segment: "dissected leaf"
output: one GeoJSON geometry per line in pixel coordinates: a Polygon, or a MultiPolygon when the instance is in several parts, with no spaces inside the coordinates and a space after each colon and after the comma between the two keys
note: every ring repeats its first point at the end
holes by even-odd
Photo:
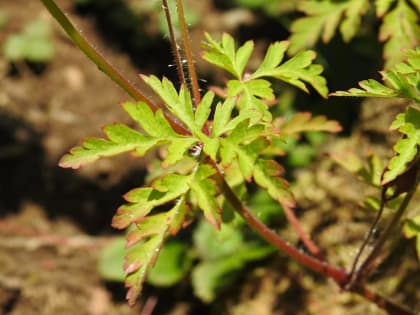
{"type": "Polygon", "coordinates": [[[291,28],[292,36],[290,37],[291,45],[289,53],[295,54],[305,48],[313,47],[320,37],[325,44],[331,40],[339,27],[341,35],[346,42],[350,41],[355,35],[360,26],[362,16],[365,15],[369,7],[369,0],[353,0],[335,1],[326,0],[322,1],[302,1],[297,8],[308,16],[296,20],[292,23],[291,28]]]}
{"type": "Polygon", "coordinates": [[[405,136],[394,145],[395,156],[389,161],[386,172],[384,174],[382,182],[383,185],[392,181],[405,172],[410,162],[417,156],[420,145],[420,111],[412,107],[409,107],[406,112],[398,115],[395,121],[391,124],[391,129],[397,129],[405,136]]]}
{"type": "Polygon", "coordinates": [[[418,87],[420,86],[420,47],[415,50],[410,50],[406,52],[407,60],[394,66],[393,69],[384,71],[382,73],[383,80],[389,86],[386,86],[372,79],[361,81],[359,84],[362,89],[353,88],[348,91],[340,91],[330,94],[337,96],[351,96],[374,97],[399,97],[408,98],[418,102],[420,102],[420,92],[418,87]]]}
{"type": "Polygon", "coordinates": [[[171,81],[164,77],[162,81],[155,76],[142,76],[142,78],[162,99],[165,103],[168,109],[179,119],[191,130],[195,130],[194,116],[192,102],[190,94],[186,86],[182,86],[179,95],[171,81]]]}
{"type": "Polygon", "coordinates": [[[244,70],[252,52],[254,45],[252,41],[249,41],[244,44],[235,51],[235,46],[234,39],[229,34],[225,33],[223,34],[221,42],[214,40],[207,32],[205,35],[207,42],[203,43],[205,50],[203,57],[205,60],[231,73],[235,78],[240,79],[242,78],[244,70]]]}
{"type": "Polygon", "coordinates": [[[141,220],[153,209],[158,206],[164,205],[188,193],[190,176],[188,175],[169,174],[162,178],[158,179],[152,184],[154,188],[148,187],[135,189],[127,193],[124,197],[129,203],[122,206],[118,209],[116,214],[113,219],[112,226],[119,229],[125,228],[131,224],[141,220]]]}
{"type": "Polygon", "coordinates": [[[281,204],[291,208],[295,206],[295,201],[293,196],[288,186],[287,181],[283,178],[281,176],[284,170],[282,168],[278,163],[273,160],[267,160],[259,159],[256,164],[253,171],[253,176],[256,183],[260,186],[266,189],[271,197],[276,200],[281,204]]]}
{"type": "Polygon", "coordinates": [[[215,174],[215,170],[208,165],[200,165],[197,170],[190,183],[191,189],[197,201],[199,207],[203,212],[206,219],[213,225],[217,228],[219,228],[221,221],[221,209],[216,199],[217,190],[217,186],[215,181],[210,177],[215,174]]]}
{"type": "Polygon", "coordinates": [[[253,79],[264,77],[272,77],[281,80],[297,87],[308,93],[308,89],[306,83],[311,85],[322,97],[327,97],[328,93],[328,89],[326,85],[326,80],[320,75],[323,71],[323,67],[312,63],[316,56],[315,52],[311,51],[305,51],[293,57],[282,64],[280,64],[283,59],[285,48],[286,50],[290,43],[282,41],[272,44],[268,49],[266,57],[261,65],[251,77],[253,79]]]}
{"type": "Polygon", "coordinates": [[[197,130],[201,130],[208,119],[211,111],[211,107],[214,97],[214,93],[212,92],[207,92],[203,97],[198,105],[195,114],[195,123],[197,130]]]}
{"type": "Polygon", "coordinates": [[[308,16],[295,20],[292,24],[290,28],[292,35],[290,38],[291,44],[289,53],[294,54],[305,48],[313,47],[321,36],[321,33],[323,42],[329,42],[333,36],[339,23],[341,17],[345,9],[347,2],[317,1],[302,1],[297,8],[308,16]]]}
{"type": "Polygon", "coordinates": [[[130,247],[125,257],[124,270],[126,274],[126,279],[125,283],[128,288],[127,297],[129,305],[134,305],[140,293],[147,274],[156,261],[161,247],[170,230],[174,222],[183,221],[184,211],[179,211],[179,208],[184,206],[183,201],[176,203],[174,207],[169,211],[149,216],[137,224],[137,229],[130,232],[127,236],[127,243],[130,247]]]}
{"type": "Polygon", "coordinates": [[[281,135],[291,135],[308,131],[321,131],[338,132],[342,130],[341,126],[337,121],[329,120],[324,116],[318,116],[312,117],[311,113],[300,112],[295,114],[288,120],[276,127],[281,135]]]}
{"type": "Polygon", "coordinates": [[[159,110],[154,113],[149,107],[148,105],[142,102],[138,102],[137,104],[129,102],[125,102],[122,106],[127,113],[134,119],[147,134],[155,138],[174,137],[179,135],[173,130],[171,126],[167,120],[164,116],[162,110],[159,110]]]}
{"type": "MultiPolygon", "coordinates": [[[[416,47],[420,42],[420,27],[419,22],[420,18],[417,12],[409,6],[406,0],[398,0],[396,7],[389,12],[385,14],[380,30],[379,39],[386,42],[384,48],[384,57],[386,61],[386,68],[388,68],[403,60],[404,56],[404,51],[407,49],[416,47]]],[[[388,4],[387,4],[383,6],[382,5],[380,13],[385,12],[381,10],[390,8],[388,4]]]]}
{"type": "Polygon", "coordinates": [[[88,138],[83,141],[81,145],[73,148],[68,154],[64,155],[59,164],[62,167],[71,168],[75,169],[95,161],[102,157],[108,157],[117,155],[123,153],[137,151],[137,153],[141,155],[157,144],[155,139],[149,138],[130,128],[122,124],[116,124],[105,127],[104,131],[108,135],[109,140],[97,138],[88,138]]]}

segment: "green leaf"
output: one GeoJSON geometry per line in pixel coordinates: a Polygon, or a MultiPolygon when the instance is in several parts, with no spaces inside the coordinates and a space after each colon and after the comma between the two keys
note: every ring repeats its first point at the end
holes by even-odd
{"type": "Polygon", "coordinates": [[[408,4],[406,0],[398,0],[395,8],[386,14],[383,20],[383,23],[380,28],[379,39],[386,42],[384,46],[384,57],[386,60],[386,68],[389,68],[404,59],[404,51],[407,49],[416,47],[420,41],[420,35],[419,14],[412,8],[408,4]]]}
{"type": "Polygon", "coordinates": [[[175,284],[185,277],[191,266],[192,262],[191,255],[188,254],[188,248],[186,242],[174,241],[168,241],[161,250],[154,266],[149,271],[147,279],[148,282],[153,285],[163,287],[168,287],[175,284]]]}
{"type": "Polygon", "coordinates": [[[304,132],[311,131],[319,131],[338,132],[342,130],[341,126],[337,121],[329,120],[324,116],[318,116],[312,117],[311,113],[300,112],[295,114],[288,120],[275,125],[279,130],[279,135],[291,135],[304,132]]]}
{"type": "Polygon", "coordinates": [[[366,14],[369,8],[369,0],[353,0],[348,3],[345,12],[345,17],[343,21],[340,26],[340,31],[345,42],[349,42],[356,34],[360,26],[362,16],[366,14]]]}
{"type": "Polygon", "coordinates": [[[179,119],[191,130],[195,130],[194,116],[192,102],[190,94],[188,90],[185,86],[182,86],[179,95],[172,82],[165,78],[163,78],[161,82],[157,77],[152,75],[153,76],[142,76],[142,78],[146,84],[147,84],[153,89],[156,94],[158,94],[165,103],[168,109],[179,119]]]}
{"type": "Polygon", "coordinates": [[[237,227],[229,224],[221,224],[219,231],[205,221],[201,220],[196,228],[194,229],[193,236],[194,247],[197,251],[197,253],[202,260],[213,260],[233,255],[238,248],[242,246],[244,242],[242,234],[237,227]]]}
{"type": "Polygon", "coordinates": [[[179,208],[184,206],[184,202],[181,200],[170,210],[166,212],[147,217],[137,224],[137,229],[130,232],[127,236],[127,244],[130,248],[125,257],[124,270],[126,274],[126,279],[125,284],[128,289],[127,296],[128,304],[133,306],[141,291],[143,283],[150,269],[155,263],[163,243],[174,222],[179,222],[184,220],[185,211],[179,211],[179,208]]]}
{"type": "Polygon", "coordinates": [[[201,130],[208,119],[211,111],[211,107],[214,97],[215,96],[213,92],[207,92],[203,97],[201,101],[197,106],[197,109],[195,113],[195,123],[197,130],[201,130]]]}
{"type": "Polygon", "coordinates": [[[316,1],[302,1],[298,7],[299,10],[305,13],[308,17],[299,18],[292,23],[290,28],[292,35],[290,38],[291,44],[289,53],[295,54],[305,48],[313,47],[316,43],[322,34],[322,38],[323,42],[329,42],[333,36],[339,23],[340,18],[345,10],[346,2],[316,1]]]}
{"type": "Polygon", "coordinates": [[[124,247],[125,243],[125,237],[119,237],[109,242],[101,251],[98,262],[98,270],[101,277],[107,280],[114,281],[123,282],[125,278],[125,275],[122,267],[124,262],[124,256],[126,251],[124,247]]]}
{"type": "Polygon", "coordinates": [[[359,86],[363,89],[354,88],[350,88],[348,92],[342,91],[338,91],[331,94],[331,95],[336,96],[345,96],[368,97],[397,97],[398,93],[394,90],[385,86],[373,79],[370,79],[359,82],[359,86]]]}
{"type": "Polygon", "coordinates": [[[273,160],[269,160],[259,159],[254,167],[253,176],[256,183],[263,188],[267,189],[268,192],[271,197],[276,200],[282,205],[291,208],[295,207],[295,201],[293,196],[288,187],[287,181],[283,178],[281,176],[284,171],[280,164],[279,164],[273,160]]]}
{"type": "Polygon", "coordinates": [[[235,78],[240,79],[242,78],[244,70],[253,50],[254,46],[253,42],[249,41],[244,44],[235,52],[235,43],[233,37],[226,33],[222,34],[222,41],[220,42],[213,39],[209,33],[205,33],[206,41],[203,45],[205,49],[203,56],[204,59],[210,63],[224,69],[232,74],[235,78]]]}
{"type": "Polygon", "coordinates": [[[162,164],[163,167],[167,167],[171,165],[173,165],[183,159],[185,154],[192,146],[198,142],[198,140],[193,138],[179,138],[171,141],[170,145],[169,145],[167,150],[167,154],[162,164]]]}
{"type": "Polygon", "coordinates": [[[181,197],[186,194],[189,190],[188,184],[190,179],[190,175],[169,174],[153,182],[153,188],[149,187],[134,189],[127,193],[124,197],[129,203],[121,206],[113,218],[112,225],[114,228],[121,229],[125,228],[131,224],[140,221],[153,209],[158,206],[164,205],[169,202],[181,197]]]}
{"type": "Polygon", "coordinates": [[[212,135],[213,137],[217,137],[230,130],[226,128],[228,123],[231,119],[232,111],[235,106],[235,99],[233,98],[227,98],[223,103],[219,102],[216,106],[213,123],[212,124],[212,135]]]}
{"type": "Polygon", "coordinates": [[[292,23],[290,29],[293,35],[290,37],[291,45],[289,53],[295,54],[305,48],[314,47],[321,36],[324,43],[328,43],[333,37],[339,27],[341,35],[346,43],[354,37],[360,26],[361,22],[361,17],[366,14],[369,8],[369,0],[350,0],[336,1],[324,0],[322,1],[302,1],[298,6],[299,10],[305,13],[308,16],[297,19],[292,23]]]}
{"type": "Polygon", "coordinates": [[[25,59],[34,62],[47,62],[53,57],[55,50],[51,38],[51,31],[49,23],[44,20],[40,19],[28,23],[22,31],[9,36],[5,42],[3,49],[5,58],[14,61],[25,59]]]}
{"type": "Polygon", "coordinates": [[[194,231],[193,240],[199,256],[202,260],[194,269],[192,275],[192,284],[194,289],[194,293],[205,302],[211,302],[222,289],[232,284],[236,278],[237,272],[244,267],[247,262],[257,260],[265,257],[274,251],[272,247],[253,242],[245,241],[237,226],[229,224],[222,224],[220,230],[216,230],[204,222],[200,222],[198,226],[194,231]]]}
{"type": "Polygon", "coordinates": [[[212,261],[205,261],[198,264],[194,269],[192,273],[192,283],[194,291],[194,295],[198,297],[205,302],[209,303],[213,301],[220,290],[230,284],[235,280],[236,274],[243,267],[243,263],[234,256],[228,256],[223,259],[212,261]]]}
{"type": "Polygon", "coordinates": [[[143,284],[147,275],[149,269],[156,259],[163,241],[164,241],[164,232],[159,234],[155,235],[142,243],[137,245],[129,250],[125,258],[124,270],[126,274],[126,279],[125,283],[128,290],[126,296],[129,305],[131,306],[135,305],[137,299],[141,292],[143,284]]]}
{"type": "Polygon", "coordinates": [[[222,164],[228,167],[231,165],[234,160],[237,160],[240,169],[243,176],[247,181],[251,180],[256,160],[261,152],[268,144],[264,139],[257,139],[250,143],[245,145],[244,144],[240,145],[229,139],[222,139],[221,144],[221,154],[222,164]]]}
{"type": "Polygon", "coordinates": [[[251,75],[251,79],[255,79],[263,77],[272,77],[283,81],[299,88],[306,92],[309,92],[305,83],[310,84],[322,97],[327,97],[328,93],[328,89],[326,85],[326,79],[319,75],[323,72],[323,67],[312,63],[316,56],[315,52],[311,51],[302,52],[280,65],[283,60],[284,53],[290,44],[285,41],[282,42],[277,42],[271,45],[268,50],[266,56],[261,65],[254,74],[251,75]]]}
{"type": "Polygon", "coordinates": [[[135,120],[144,131],[149,135],[156,138],[175,137],[179,135],[174,131],[161,110],[159,110],[154,113],[153,112],[148,105],[142,102],[139,102],[135,104],[130,102],[126,102],[122,104],[124,110],[129,114],[131,118],[135,120]]]}
{"type": "Polygon", "coordinates": [[[403,232],[406,238],[411,238],[420,235],[420,215],[415,216],[415,217],[408,219],[407,220],[404,225],[403,230],[403,232]]]}
{"type": "Polygon", "coordinates": [[[132,129],[122,124],[115,124],[105,127],[104,131],[108,135],[109,140],[97,138],[88,138],[84,140],[80,146],[75,147],[61,159],[59,164],[61,167],[72,168],[76,169],[87,164],[89,164],[97,160],[102,157],[108,157],[120,154],[126,152],[131,152],[136,151],[140,156],[157,144],[155,140],[147,137],[132,129]]]}
{"type": "Polygon", "coordinates": [[[320,95],[326,98],[328,94],[328,89],[326,85],[326,79],[320,75],[324,69],[319,65],[313,65],[312,62],[316,56],[315,52],[311,51],[306,51],[296,55],[289,60],[272,71],[270,76],[284,81],[301,89],[306,92],[309,92],[305,84],[305,83],[309,83],[320,95]]]}
{"type": "Polygon", "coordinates": [[[267,50],[266,54],[263,61],[256,71],[252,76],[257,77],[267,76],[267,73],[274,69],[283,61],[284,55],[289,46],[289,42],[285,41],[277,42],[271,44],[267,50]]]}
{"type": "Polygon", "coordinates": [[[410,50],[406,52],[407,58],[405,62],[397,64],[390,70],[386,70],[381,73],[384,81],[388,86],[386,86],[372,79],[361,81],[359,84],[362,89],[353,88],[346,92],[344,91],[340,91],[330,94],[336,96],[351,96],[374,97],[399,97],[411,99],[417,102],[420,102],[420,92],[418,87],[420,86],[420,47],[415,50],[410,50]]]}
{"type": "Polygon", "coordinates": [[[381,17],[388,11],[390,7],[396,0],[376,0],[375,3],[376,12],[377,16],[381,17]]]}
{"type": "Polygon", "coordinates": [[[205,218],[213,225],[217,228],[219,228],[221,223],[221,209],[216,199],[217,190],[217,186],[215,181],[210,177],[215,174],[215,170],[209,165],[201,164],[197,169],[190,183],[191,190],[196,198],[199,208],[203,211],[205,218]]]}
{"type": "Polygon", "coordinates": [[[406,171],[409,164],[417,155],[420,144],[420,111],[412,107],[409,107],[406,112],[398,115],[395,121],[391,124],[391,129],[398,129],[400,133],[404,134],[406,136],[399,140],[394,146],[395,154],[389,162],[386,171],[383,176],[382,185],[390,182],[406,171]]]}

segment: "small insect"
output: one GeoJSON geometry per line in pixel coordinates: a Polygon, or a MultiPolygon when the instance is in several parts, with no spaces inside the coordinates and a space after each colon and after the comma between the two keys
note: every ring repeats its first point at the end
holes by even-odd
{"type": "Polygon", "coordinates": [[[202,149],[202,145],[203,144],[199,143],[194,145],[190,148],[189,148],[188,152],[190,156],[195,158],[199,157],[200,153],[201,154],[202,149]]]}

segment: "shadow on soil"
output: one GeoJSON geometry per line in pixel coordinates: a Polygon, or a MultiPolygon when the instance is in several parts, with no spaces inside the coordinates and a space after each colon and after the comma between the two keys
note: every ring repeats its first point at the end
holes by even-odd
{"type": "Polygon", "coordinates": [[[102,188],[97,180],[80,177],[75,171],[63,169],[48,161],[41,144],[42,135],[38,133],[29,125],[25,122],[4,112],[0,112],[0,171],[1,175],[0,180],[0,217],[9,213],[18,211],[24,202],[31,201],[41,205],[50,218],[61,217],[70,217],[81,229],[90,234],[95,234],[103,232],[109,232],[113,230],[110,226],[111,219],[117,208],[123,201],[121,196],[131,188],[140,185],[139,180],[144,179],[144,173],[140,170],[133,170],[128,177],[124,178],[116,184],[108,188],[102,188]]]}

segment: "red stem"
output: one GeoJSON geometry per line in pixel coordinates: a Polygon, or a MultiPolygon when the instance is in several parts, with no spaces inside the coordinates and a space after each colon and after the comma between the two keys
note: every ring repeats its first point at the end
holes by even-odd
{"type": "Polygon", "coordinates": [[[185,58],[187,63],[188,71],[191,83],[192,93],[195,105],[199,104],[201,98],[199,85],[194,63],[194,60],[190,43],[190,39],[187,25],[185,20],[185,16],[183,7],[182,0],[176,0],[179,23],[181,29],[184,48],[183,50],[185,54],[185,58]]]}
{"type": "Polygon", "coordinates": [[[313,242],[304,230],[302,226],[292,210],[288,207],[284,205],[282,205],[285,214],[288,220],[292,225],[294,229],[311,254],[320,259],[322,258],[321,256],[321,252],[317,245],[313,242]]]}
{"type": "Polygon", "coordinates": [[[216,175],[222,191],[225,196],[234,208],[255,231],[269,242],[295,260],[303,265],[316,272],[324,275],[335,280],[335,282],[342,286],[347,282],[348,276],[345,270],[334,267],[327,263],[307,254],[304,252],[298,249],[283,239],[276,233],[255,217],[252,213],[241,201],[232,190],[225,180],[222,174],[218,171],[216,175]]]}
{"type": "Polygon", "coordinates": [[[347,290],[358,294],[362,296],[393,315],[416,315],[413,311],[409,310],[370,290],[362,283],[356,284],[351,287],[347,286],[351,275],[344,270],[336,267],[325,261],[322,261],[317,258],[313,257],[298,249],[283,239],[276,233],[255,217],[236,195],[227,183],[215,163],[213,165],[217,171],[216,176],[221,191],[237,212],[241,215],[251,228],[253,228],[256,232],[270,243],[296,261],[309,269],[334,280],[343,290],[347,290]]]}
{"type": "Polygon", "coordinates": [[[180,50],[181,50],[177,43],[173,24],[170,11],[167,0],[163,0],[163,8],[164,10],[170,36],[170,39],[172,51],[174,56],[174,60],[176,64],[177,71],[181,86],[182,84],[186,85],[185,75],[182,64],[182,58],[180,50]]]}

